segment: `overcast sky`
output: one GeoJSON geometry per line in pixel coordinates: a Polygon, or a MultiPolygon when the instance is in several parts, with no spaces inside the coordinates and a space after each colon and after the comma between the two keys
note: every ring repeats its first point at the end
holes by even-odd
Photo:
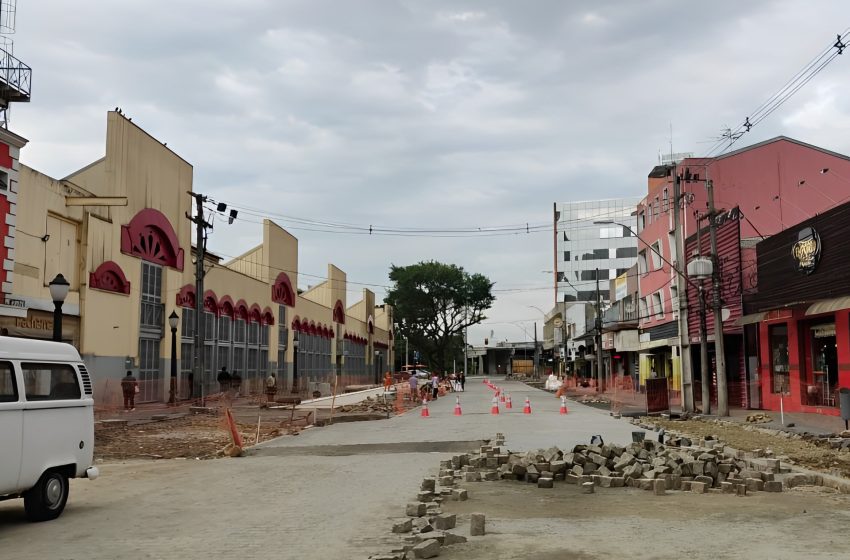
{"type": "MultiPolygon", "coordinates": [[[[195,166],[195,191],[265,213],[367,225],[442,228],[552,222],[552,202],[641,195],[660,151],[670,151],[670,128],[675,151],[706,152],[722,127],[735,126],[850,25],[850,3],[811,1],[629,1],[221,0],[19,0],[14,54],[34,68],[32,103],[14,106],[10,128],[30,140],[21,157],[24,163],[58,179],[104,155],[106,111],[116,107],[195,166]]],[[[477,344],[493,329],[496,339],[524,340],[533,333],[533,322],[553,304],[552,277],[552,231],[512,236],[469,238],[370,237],[298,230],[285,220],[276,219],[300,239],[300,272],[323,276],[330,261],[347,272],[350,281],[387,285],[387,268],[430,259],[459,264],[496,282],[499,296],[486,324],[470,330],[470,342],[477,344]]],[[[781,134],[850,154],[850,52],[837,59],[777,112],[742,139],[741,146],[781,134]]],[[[245,220],[215,229],[209,249],[234,256],[261,242],[260,219],[242,211],[245,220]]],[[[321,280],[304,276],[299,281],[301,288],[321,280]]],[[[374,286],[379,302],[385,290],[374,286]]]]}

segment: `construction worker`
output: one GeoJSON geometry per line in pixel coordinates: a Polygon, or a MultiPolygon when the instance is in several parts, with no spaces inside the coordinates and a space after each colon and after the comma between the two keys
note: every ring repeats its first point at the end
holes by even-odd
{"type": "Polygon", "coordinates": [[[276,383],[276,378],[273,372],[266,378],[265,385],[265,389],[267,397],[267,402],[272,404],[275,400],[275,395],[277,390],[276,383]]]}

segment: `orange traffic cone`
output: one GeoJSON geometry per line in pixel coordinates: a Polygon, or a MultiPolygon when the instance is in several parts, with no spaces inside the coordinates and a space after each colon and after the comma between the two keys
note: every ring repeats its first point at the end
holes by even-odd
{"type": "Polygon", "coordinates": [[[498,398],[494,396],[493,400],[492,401],[491,414],[493,415],[497,415],[500,413],[499,408],[498,398]]]}
{"type": "Polygon", "coordinates": [[[512,409],[512,403],[510,395],[509,394],[506,396],[505,407],[507,409],[512,409]]]}
{"type": "Polygon", "coordinates": [[[427,401],[423,399],[422,404],[421,417],[424,418],[430,417],[427,401]]]}
{"type": "Polygon", "coordinates": [[[523,411],[524,414],[532,414],[532,412],[529,398],[527,397],[526,396],[525,405],[523,411]]]}
{"type": "Polygon", "coordinates": [[[460,404],[459,397],[456,397],[456,404],[454,410],[454,415],[457,416],[461,416],[462,414],[461,406],[460,404]]]}
{"type": "Polygon", "coordinates": [[[565,415],[568,414],[568,411],[566,403],[566,399],[563,395],[561,398],[560,413],[561,415],[565,415]]]}

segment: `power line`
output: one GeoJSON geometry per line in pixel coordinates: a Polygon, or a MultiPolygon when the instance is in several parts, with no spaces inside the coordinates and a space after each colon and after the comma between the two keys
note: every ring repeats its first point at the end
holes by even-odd
{"type": "Polygon", "coordinates": [[[706,157],[724,153],[730,149],[743,135],[759,124],[791,98],[794,94],[807,84],[817,75],[846,48],[845,40],[850,36],[850,31],[846,30],[842,34],[838,34],[836,40],[817,55],[791,78],[776,92],[763,102],[745,118],[743,122],[735,128],[726,130],[708,152],[706,157]]]}

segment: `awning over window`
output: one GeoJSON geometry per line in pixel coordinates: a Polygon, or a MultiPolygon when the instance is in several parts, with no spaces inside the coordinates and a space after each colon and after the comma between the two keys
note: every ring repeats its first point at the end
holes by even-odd
{"type": "Polygon", "coordinates": [[[764,319],[767,314],[766,312],[760,312],[742,316],[735,322],[736,326],[741,326],[758,323],[764,319]]]}
{"type": "Polygon", "coordinates": [[[819,301],[809,306],[805,313],[806,316],[822,314],[850,308],[850,295],[842,297],[819,301]]]}

